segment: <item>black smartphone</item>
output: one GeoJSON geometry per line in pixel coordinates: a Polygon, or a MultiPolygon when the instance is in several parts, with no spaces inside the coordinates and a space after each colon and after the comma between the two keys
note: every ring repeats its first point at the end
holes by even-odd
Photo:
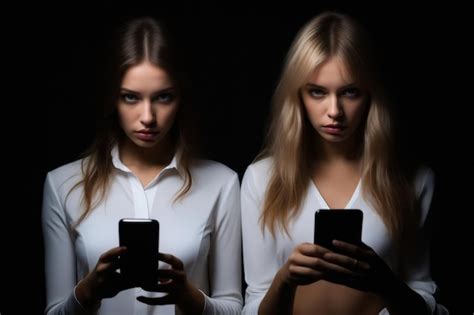
{"type": "Polygon", "coordinates": [[[340,240],[357,245],[361,243],[363,212],[359,209],[318,209],[315,213],[314,243],[320,245],[334,251],[333,240],[340,240]]]}
{"type": "Polygon", "coordinates": [[[142,287],[156,283],[156,271],[158,268],[159,234],[159,224],[157,220],[151,219],[128,219],[124,218],[119,221],[119,240],[120,246],[126,246],[128,251],[120,256],[120,272],[125,282],[129,285],[135,287],[142,287]]]}

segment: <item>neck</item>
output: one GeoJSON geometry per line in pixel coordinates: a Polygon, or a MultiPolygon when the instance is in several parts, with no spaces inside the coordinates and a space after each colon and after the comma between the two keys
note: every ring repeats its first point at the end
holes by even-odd
{"type": "Polygon", "coordinates": [[[138,146],[127,138],[121,141],[119,145],[120,158],[122,162],[129,167],[138,167],[143,168],[161,166],[165,166],[169,164],[173,157],[175,152],[175,147],[172,141],[169,137],[166,137],[157,145],[151,148],[144,148],[138,146]]]}
{"type": "Polygon", "coordinates": [[[357,141],[356,137],[352,137],[342,142],[330,142],[323,139],[318,135],[315,140],[315,147],[317,148],[317,152],[315,152],[315,157],[318,162],[332,163],[333,162],[354,163],[358,163],[361,161],[362,153],[362,146],[360,145],[360,141],[357,141]]]}

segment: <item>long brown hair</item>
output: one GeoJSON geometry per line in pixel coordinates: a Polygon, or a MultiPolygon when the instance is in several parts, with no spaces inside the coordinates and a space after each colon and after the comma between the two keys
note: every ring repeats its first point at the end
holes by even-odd
{"type": "Polygon", "coordinates": [[[303,105],[300,92],[310,74],[320,65],[331,57],[337,57],[344,61],[352,76],[369,90],[368,110],[366,119],[361,126],[361,147],[363,168],[362,177],[363,194],[371,201],[397,244],[401,244],[409,225],[414,198],[412,189],[407,178],[401,170],[395,155],[394,139],[392,119],[387,101],[383,94],[374,63],[374,57],[368,36],[361,26],[348,16],[339,13],[325,12],[310,20],[298,33],[289,50],[279,83],[274,94],[271,123],[264,149],[257,159],[268,156],[272,157],[273,169],[265,197],[261,219],[262,228],[267,227],[274,237],[277,225],[288,234],[287,225],[289,220],[297,214],[310,183],[311,166],[310,153],[318,153],[312,138],[314,134],[303,105]]]}
{"type": "Polygon", "coordinates": [[[175,85],[180,102],[175,122],[170,131],[179,158],[178,163],[184,170],[184,184],[177,193],[175,200],[181,198],[190,190],[192,183],[190,166],[194,152],[192,136],[194,132],[190,130],[190,123],[189,114],[187,110],[188,102],[186,91],[186,82],[181,62],[178,57],[180,55],[170,37],[162,25],[152,18],[148,17],[142,17],[130,21],[118,32],[111,50],[112,55],[109,67],[110,79],[105,104],[104,118],[101,124],[99,133],[96,140],[86,152],[81,166],[83,177],[71,190],[83,186],[83,199],[84,211],[76,222],[78,224],[92,211],[95,206],[103,200],[107,193],[110,179],[114,171],[112,162],[111,151],[124,135],[118,121],[117,108],[121,83],[126,72],[132,67],[145,61],[165,70],[175,85]]]}

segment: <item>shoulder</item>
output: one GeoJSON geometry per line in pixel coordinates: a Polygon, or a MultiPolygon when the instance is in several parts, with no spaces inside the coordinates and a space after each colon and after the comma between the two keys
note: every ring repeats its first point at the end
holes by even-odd
{"type": "Polygon", "coordinates": [[[81,159],[61,166],[48,172],[46,180],[51,185],[57,189],[59,189],[64,186],[71,187],[75,185],[82,177],[82,164],[85,159],[81,159]]]}
{"type": "Polygon", "coordinates": [[[255,191],[258,195],[262,196],[265,192],[272,173],[273,165],[273,160],[271,157],[267,157],[254,162],[248,166],[246,170],[243,178],[242,187],[246,190],[255,191]]]}
{"type": "Polygon", "coordinates": [[[424,194],[433,192],[435,184],[435,175],[434,171],[430,168],[426,166],[420,166],[415,170],[413,182],[416,195],[418,199],[423,197],[424,194]]]}
{"type": "Polygon", "coordinates": [[[245,172],[244,176],[244,180],[246,179],[250,180],[251,179],[255,181],[261,182],[262,181],[268,181],[269,178],[271,174],[273,166],[273,160],[271,157],[267,157],[254,162],[248,166],[245,172]]]}
{"type": "Polygon", "coordinates": [[[254,162],[248,166],[246,173],[250,172],[257,175],[264,175],[270,173],[272,169],[273,165],[273,158],[269,157],[268,157],[261,159],[254,162]]]}
{"type": "Polygon", "coordinates": [[[434,190],[435,190],[435,174],[432,169],[426,166],[422,166],[417,168],[414,174],[414,178],[413,183],[416,196],[417,203],[420,213],[420,221],[422,225],[424,224],[432,207],[434,190]]]}
{"type": "Polygon", "coordinates": [[[199,159],[192,162],[191,169],[190,169],[193,180],[205,180],[209,183],[213,182],[215,183],[220,182],[218,183],[233,181],[238,180],[238,176],[236,172],[227,166],[221,163],[211,160],[199,159]]]}

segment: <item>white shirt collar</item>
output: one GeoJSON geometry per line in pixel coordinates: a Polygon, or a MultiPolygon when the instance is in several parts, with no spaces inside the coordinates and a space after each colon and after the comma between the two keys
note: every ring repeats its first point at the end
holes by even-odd
{"type": "MultiPolygon", "coordinates": [[[[118,144],[117,144],[112,148],[111,152],[112,162],[114,167],[120,170],[128,173],[132,173],[132,171],[121,161],[119,153],[118,144]]],[[[172,161],[162,170],[174,169],[176,170],[178,174],[182,177],[184,177],[184,173],[178,162],[179,158],[179,152],[176,152],[173,157],[172,161]]]]}

